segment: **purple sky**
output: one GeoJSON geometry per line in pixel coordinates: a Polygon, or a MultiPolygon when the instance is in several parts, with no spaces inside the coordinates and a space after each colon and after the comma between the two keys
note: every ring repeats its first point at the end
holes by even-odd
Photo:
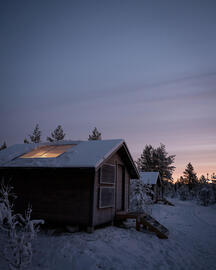
{"type": "Polygon", "coordinates": [[[67,139],[87,139],[90,131],[97,125],[104,139],[124,137],[134,158],[139,157],[146,143],[158,146],[160,142],[164,143],[170,154],[176,154],[176,176],[182,173],[187,163],[191,161],[198,173],[216,172],[216,15],[216,2],[207,0],[167,1],[125,1],[70,1],[58,0],[12,1],[2,0],[0,4],[0,87],[1,91],[0,108],[1,129],[0,134],[0,145],[5,139],[7,144],[22,143],[25,136],[31,133],[36,123],[39,123],[44,139],[58,124],[62,125],[67,135],[67,139]]]}

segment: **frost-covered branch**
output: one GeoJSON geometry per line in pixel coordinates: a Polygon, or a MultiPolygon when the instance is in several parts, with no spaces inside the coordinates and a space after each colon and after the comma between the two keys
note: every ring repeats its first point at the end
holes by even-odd
{"type": "Polygon", "coordinates": [[[44,223],[43,220],[31,220],[31,216],[32,210],[31,206],[29,205],[26,211],[24,216],[20,214],[15,214],[13,208],[14,205],[13,202],[16,197],[14,193],[13,194],[13,189],[10,185],[6,185],[2,182],[0,190],[0,228],[1,236],[3,239],[3,246],[0,251],[0,254],[5,260],[8,264],[10,270],[20,269],[27,269],[31,262],[32,258],[32,245],[33,241],[36,237],[37,233],[39,230],[39,225],[44,223]]]}
{"type": "Polygon", "coordinates": [[[149,185],[146,185],[139,180],[131,180],[130,189],[130,210],[135,212],[142,213],[144,212],[148,214],[151,214],[151,206],[153,203],[152,199],[154,195],[154,193],[149,185]]]}

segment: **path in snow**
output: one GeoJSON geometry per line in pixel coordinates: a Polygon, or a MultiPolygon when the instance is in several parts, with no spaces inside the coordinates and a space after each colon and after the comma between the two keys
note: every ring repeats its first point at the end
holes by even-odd
{"type": "MultiPolygon", "coordinates": [[[[153,216],[169,229],[170,232],[169,239],[159,239],[152,233],[146,233],[138,232],[134,229],[124,229],[113,227],[109,227],[97,230],[92,234],[83,233],[67,234],[59,236],[49,236],[42,234],[38,237],[37,246],[37,253],[33,259],[33,264],[30,270],[94,270],[98,269],[111,270],[144,270],[216,270],[216,205],[207,207],[199,206],[194,202],[186,201],[173,200],[175,207],[164,205],[154,205],[153,210],[153,216]]],[[[4,266],[0,263],[0,269],[5,270],[4,266]]]]}
{"type": "Polygon", "coordinates": [[[162,206],[156,206],[153,210],[153,215],[157,217],[162,223],[170,229],[169,246],[167,254],[174,258],[172,255],[176,246],[176,261],[180,264],[173,269],[212,269],[216,270],[216,258],[215,254],[216,244],[216,210],[215,206],[206,207],[198,205],[194,202],[188,201],[183,201],[175,200],[174,202],[176,206],[171,209],[165,208],[162,206]]]}

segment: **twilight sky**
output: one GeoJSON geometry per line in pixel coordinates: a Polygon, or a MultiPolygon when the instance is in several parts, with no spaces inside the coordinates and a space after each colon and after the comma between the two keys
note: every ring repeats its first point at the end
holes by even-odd
{"type": "Polygon", "coordinates": [[[16,1],[0,0],[0,121],[1,125],[0,136],[0,145],[5,139],[7,144],[22,143],[25,136],[31,133],[36,124],[39,123],[44,139],[58,124],[62,125],[67,135],[67,139],[87,139],[90,132],[96,125],[101,132],[103,139],[118,138],[125,139],[134,158],[138,158],[146,144],[151,144],[156,147],[161,142],[165,144],[169,154],[176,154],[176,168],[175,177],[180,175],[188,162],[192,162],[198,175],[216,172],[216,4],[215,0],[162,0],[154,1],[118,0],[78,1],[52,0],[16,1]]]}

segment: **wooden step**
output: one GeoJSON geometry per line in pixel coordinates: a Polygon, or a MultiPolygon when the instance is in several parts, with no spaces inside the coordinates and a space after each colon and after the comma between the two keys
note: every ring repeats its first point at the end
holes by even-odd
{"type": "Polygon", "coordinates": [[[149,215],[148,215],[145,213],[125,212],[117,212],[115,218],[115,223],[116,225],[120,225],[122,222],[127,220],[128,219],[136,219],[136,230],[139,231],[141,230],[141,224],[146,229],[156,233],[156,235],[160,238],[167,239],[168,237],[168,233],[169,233],[168,229],[161,224],[159,222],[149,215]]]}
{"type": "Polygon", "coordinates": [[[164,199],[158,199],[157,202],[161,202],[166,205],[175,206],[174,204],[167,200],[168,199],[162,198],[164,199]]]}
{"type": "Polygon", "coordinates": [[[147,227],[152,231],[156,233],[156,235],[160,238],[166,239],[168,238],[168,234],[169,232],[167,228],[165,227],[152,217],[150,216],[146,216],[148,217],[143,217],[141,220],[142,224],[143,224],[147,227]]]}

